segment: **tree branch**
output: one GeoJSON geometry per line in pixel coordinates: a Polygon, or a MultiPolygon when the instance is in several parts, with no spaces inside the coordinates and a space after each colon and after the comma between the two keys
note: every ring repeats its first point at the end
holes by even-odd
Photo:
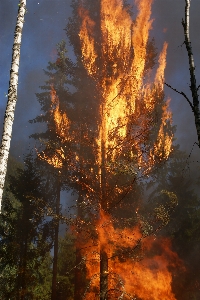
{"type": "Polygon", "coordinates": [[[193,112],[195,113],[193,104],[192,103],[189,99],[184,92],[181,91],[181,92],[174,88],[172,86],[165,82],[164,84],[170,88],[174,91],[177,92],[177,93],[183,95],[181,96],[185,96],[184,97],[187,101],[192,109],[193,112]]]}

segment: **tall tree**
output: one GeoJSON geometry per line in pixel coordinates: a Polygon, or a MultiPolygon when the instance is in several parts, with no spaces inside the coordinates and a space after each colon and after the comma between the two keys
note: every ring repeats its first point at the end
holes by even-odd
{"type": "Polygon", "coordinates": [[[46,210],[45,205],[43,179],[39,176],[31,155],[28,155],[25,161],[25,167],[16,170],[9,179],[9,185],[8,189],[9,193],[6,193],[3,200],[3,209],[0,218],[0,251],[1,256],[0,267],[2,276],[0,279],[2,297],[12,298],[14,294],[16,299],[22,300],[31,298],[33,294],[33,290],[38,283],[39,273],[39,268],[52,246],[53,224],[45,219],[46,210]],[[5,286],[5,277],[9,283],[5,286]]]}
{"type": "Polygon", "coordinates": [[[200,85],[197,85],[195,71],[195,66],[194,59],[191,42],[190,39],[189,25],[190,19],[190,6],[191,0],[185,0],[185,17],[182,21],[182,25],[184,30],[184,34],[185,38],[184,43],[185,44],[188,56],[189,65],[190,81],[190,89],[192,96],[192,100],[183,92],[178,91],[178,90],[167,83],[165,83],[166,85],[176,92],[182,95],[186,100],[189,104],[193,112],[195,120],[195,124],[197,133],[198,143],[199,149],[200,147],[200,110],[199,97],[198,93],[200,85]]]}
{"type": "Polygon", "coordinates": [[[60,192],[63,185],[68,186],[68,180],[70,165],[70,157],[69,152],[72,151],[72,142],[68,132],[70,123],[66,111],[72,99],[69,89],[69,85],[71,82],[70,76],[73,72],[73,65],[66,55],[66,51],[65,42],[63,41],[57,46],[58,56],[55,63],[49,63],[46,73],[49,76],[45,86],[42,87],[44,92],[37,94],[38,99],[42,106],[43,114],[35,118],[32,122],[47,122],[47,131],[40,134],[34,134],[31,136],[40,142],[38,152],[39,158],[43,161],[43,165],[50,169],[52,174],[51,181],[52,185],[54,185],[54,190],[52,190],[51,201],[49,204],[52,208],[53,213],[54,235],[52,279],[51,299],[53,300],[57,299],[57,287],[58,259],[59,237],[60,209],[60,192]],[[63,165],[63,155],[67,158],[64,167],[63,165]],[[69,169],[67,165],[67,164],[69,164],[69,169]],[[64,168],[65,170],[63,175],[64,168]]]}
{"type": "Polygon", "coordinates": [[[11,67],[10,74],[10,79],[8,93],[8,98],[7,105],[4,118],[4,122],[0,152],[0,212],[1,210],[1,205],[4,186],[6,173],[7,169],[7,164],[10,147],[10,143],[11,139],[15,108],[17,100],[18,73],[19,68],[20,52],[23,25],[24,23],[24,18],[26,10],[26,0],[20,0],[18,6],[19,6],[18,10],[17,21],[15,29],[14,38],[11,67]]]}
{"type": "MultiPolygon", "coordinates": [[[[74,17],[69,23],[66,30],[68,37],[76,55],[77,61],[69,67],[68,61],[60,52],[56,63],[49,65],[50,69],[49,75],[51,83],[44,87],[46,91],[39,95],[39,100],[45,113],[34,121],[47,121],[47,132],[34,136],[44,140],[43,149],[39,154],[40,158],[45,160],[60,172],[62,178],[61,182],[78,193],[77,206],[78,218],[74,220],[74,227],[77,234],[77,267],[87,264],[87,279],[92,287],[85,290],[88,296],[105,299],[116,293],[122,293],[120,277],[109,271],[109,267],[114,261],[116,257],[124,257],[126,252],[133,256],[134,248],[133,244],[127,247],[121,246],[119,239],[114,242],[105,229],[111,230],[114,236],[114,226],[119,235],[123,225],[116,216],[116,207],[121,209],[126,201],[131,203],[133,226],[137,223],[137,214],[139,182],[141,177],[148,174],[154,167],[167,159],[171,150],[172,136],[170,121],[171,116],[167,109],[167,104],[164,99],[163,88],[163,75],[165,67],[166,43],[160,55],[154,83],[146,82],[145,75],[149,78],[154,77],[151,70],[155,64],[155,50],[154,43],[149,40],[149,31],[151,27],[150,14],[151,1],[144,0],[137,2],[139,13],[134,22],[131,16],[130,10],[125,1],[118,1],[112,0],[109,7],[105,0],[94,1],[73,1],[74,9],[74,17]],[[75,89],[74,93],[69,93],[70,87],[57,84],[56,79],[59,73],[63,79],[62,83],[71,80],[75,89]],[[96,262],[96,272],[91,274],[89,270],[89,262],[96,262]],[[117,283],[112,287],[113,277],[117,283]],[[112,217],[116,222],[112,228],[112,217]],[[94,280],[100,277],[100,283],[94,280]],[[93,254],[100,257],[92,257],[93,254]],[[64,182],[64,173],[66,177],[64,182]]],[[[74,300],[82,299],[83,289],[75,286],[74,300]]],[[[77,270],[74,283],[81,283],[75,279],[82,278],[77,270]]]]}

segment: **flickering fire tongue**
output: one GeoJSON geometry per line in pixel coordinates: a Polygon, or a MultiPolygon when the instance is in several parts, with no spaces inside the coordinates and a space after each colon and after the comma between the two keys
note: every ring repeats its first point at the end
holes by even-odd
{"type": "MultiPolygon", "coordinates": [[[[141,244],[142,235],[139,228],[140,227],[120,229],[115,229],[111,217],[101,210],[101,218],[96,224],[99,240],[98,246],[92,248],[93,250],[88,251],[90,245],[84,245],[84,249],[83,253],[86,258],[87,273],[87,277],[90,281],[90,285],[84,299],[96,300],[97,295],[94,287],[99,285],[99,276],[100,244],[105,246],[108,256],[109,265],[108,270],[108,275],[109,281],[108,290],[110,290],[110,299],[112,299],[113,291],[115,291],[115,296],[118,290],[119,292],[119,296],[124,293],[124,299],[136,299],[138,298],[144,300],[176,300],[175,296],[172,291],[172,275],[169,270],[171,268],[183,268],[182,263],[177,254],[171,250],[171,241],[167,238],[158,238],[150,237],[143,239],[141,244]],[[144,257],[132,259],[123,259],[123,255],[116,254],[117,249],[127,248],[131,249],[135,249],[140,245],[145,249],[145,253],[144,257]]],[[[127,257],[127,252],[123,254],[127,257]]]]}
{"type": "MultiPolygon", "coordinates": [[[[124,299],[131,299],[136,296],[143,300],[176,300],[171,288],[172,276],[168,269],[170,265],[180,263],[177,256],[170,248],[169,240],[161,240],[161,254],[138,261],[126,257],[126,262],[123,261],[123,255],[116,255],[118,248],[136,249],[139,245],[147,247],[150,251],[154,244],[153,238],[143,239],[139,226],[134,228],[115,229],[111,217],[104,212],[108,207],[105,196],[108,183],[106,182],[108,173],[112,175],[112,166],[117,162],[119,166],[118,158],[130,156],[132,165],[137,161],[138,170],[142,170],[143,174],[147,174],[158,161],[166,160],[172,150],[173,133],[167,133],[166,126],[171,120],[171,113],[169,109],[169,100],[163,103],[163,82],[166,63],[167,44],[165,42],[159,56],[157,68],[154,75],[150,70],[146,71],[147,48],[150,30],[152,26],[151,13],[152,0],[134,0],[138,11],[135,21],[132,20],[128,10],[124,8],[122,0],[100,0],[101,6],[100,20],[96,21],[91,18],[88,11],[83,7],[79,7],[79,14],[82,22],[79,33],[82,55],[82,62],[89,76],[94,80],[99,91],[100,98],[98,132],[96,136],[97,152],[95,164],[99,167],[95,179],[99,184],[93,186],[88,182],[86,196],[88,201],[90,195],[100,198],[99,220],[94,224],[98,237],[98,245],[93,248],[90,243],[76,246],[86,249],[95,249],[88,252],[81,251],[86,258],[87,277],[90,281],[90,285],[85,295],[85,299],[97,299],[97,291],[101,281],[100,256],[105,252],[108,262],[108,268],[102,272],[108,273],[108,291],[119,291],[119,298],[123,295],[124,299]],[[157,130],[152,142],[145,148],[145,143],[155,126],[157,130]],[[156,114],[159,106],[162,112],[160,119],[156,121],[156,114]],[[95,189],[97,185],[101,191],[100,196],[95,189]]],[[[69,130],[70,122],[65,112],[61,112],[58,98],[52,86],[51,93],[52,108],[51,110],[60,144],[53,154],[49,154],[47,149],[40,154],[40,158],[57,168],[62,168],[64,162],[67,158],[62,146],[66,141],[70,140],[69,130]]],[[[112,189],[114,194],[120,194],[124,189],[115,184],[112,189]]]]}
{"type": "Polygon", "coordinates": [[[71,139],[70,134],[69,136],[70,121],[67,116],[65,112],[61,112],[59,99],[53,86],[51,86],[51,114],[53,117],[54,122],[56,130],[57,138],[58,136],[60,144],[59,148],[53,148],[52,152],[50,148],[48,152],[48,148],[47,146],[45,150],[38,154],[39,158],[48,162],[48,163],[56,168],[62,168],[63,166],[63,162],[64,162],[66,158],[65,156],[65,152],[62,146],[65,142],[71,139]]]}
{"type": "MultiPolygon", "coordinates": [[[[144,84],[144,79],[145,65],[147,53],[147,45],[149,37],[149,32],[152,26],[151,11],[152,0],[147,0],[135,1],[138,10],[138,14],[134,23],[127,11],[123,6],[122,0],[101,0],[101,15],[100,24],[97,25],[90,17],[88,11],[81,7],[79,11],[82,20],[82,24],[79,35],[82,47],[82,57],[83,63],[88,73],[96,82],[101,92],[102,98],[100,109],[101,120],[99,124],[99,135],[98,139],[99,149],[98,159],[100,166],[102,163],[102,144],[105,148],[105,160],[108,154],[111,160],[115,159],[121,152],[123,144],[118,141],[125,139],[130,132],[127,127],[130,123],[130,118],[139,119],[144,112],[138,109],[140,100],[143,100],[146,111],[146,121],[140,124],[142,130],[148,132],[152,120],[150,116],[155,109],[156,105],[155,92],[157,96],[157,102],[160,100],[158,96],[163,94],[163,86],[164,72],[166,64],[166,56],[167,44],[165,43],[159,57],[157,70],[153,83],[148,80],[144,84]],[[94,33],[99,25],[99,39],[94,33]]],[[[160,157],[167,159],[171,151],[172,136],[165,135],[163,128],[167,120],[171,120],[171,115],[166,105],[163,109],[163,116],[157,138],[152,149],[145,150],[145,156],[148,152],[149,159],[144,158],[144,153],[139,145],[135,146],[138,152],[138,162],[140,166],[152,167],[155,162],[155,157],[160,157]]]]}
{"type": "MultiPolygon", "coordinates": [[[[163,82],[166,63],[167,43],[164,43],[163,48],[159,56],[157,69],[154,76],[150,70],[145,74],[147,51],[150,30],[152,26],[151,13],[152,0],[135,0],[138,13],[134,22],[128,11],[124,8],[122,0],[100,0],[101,6],[100,20],[96,21],[90,17],[89,12],[83,7],[79,7],[79,14],[82,22],[79,34],[82,49],[82,62],[89,76],[95,81],[100,93],[101,101],[99,109],[100,121],[97,141],[98,151],[96,162],[99,166],[99,179],[102,196],[100,215],[100,221],[96,225],[99,243],[98,248],[86,254],[86,261],[88,273],[88,278],[93,286],[101,286],[102,272],[108,273],[108,290],[120,290],[121,296],[124,292],[124,299],[129,299],[128,295],[137,296],[144,300],[157,299],[176,300],[171,288],[172,276],[168,270],[170,263],[170,257],[178,259],[167,245],[162,255],[136,262],[130,259],[123,263],[118,256],[114,257],[118,247],[129,247],[133,249],[143,240],[139,228],[119,230],[114,228],[112,221],[104,211],[108,208],[105,202],[106,178],[110,164],[116,161],[121,156],[126,156],[128,152],[132,154],[133,148],[136,153],[139,169],[143,169],[143,174],[147,174],[158,161],[166,160],[171,152],[173,133],[166,133],[167,122],[171,122],[171,113],[169,109],[169,102],[162,103],[164,85],[163,82]],[[157,127],[157,135],[149,147],[144,148],[145,139],[151,134],[155,122],[157,127]],[[108,260],[108,269],[102,271],[100,266],[100,258],[106,253],[108,260]],[[156,121],[155,115],[158,106],[162,108],[162,115],[160,120],[156,121]],[[132,124],[137,124],[138,129],[135,133],[132,124]],[[168,260],[165,256],[166,252],[171,255],[168,260]]],[[[96,299],[97,295],[90,286],[86,294],[86,299],[96,299]]],[[[148,242],[150,249],[153,242],[150,238],[148,242]]],[[[131,158],[135,159],[135,153],[131,158]]]]}

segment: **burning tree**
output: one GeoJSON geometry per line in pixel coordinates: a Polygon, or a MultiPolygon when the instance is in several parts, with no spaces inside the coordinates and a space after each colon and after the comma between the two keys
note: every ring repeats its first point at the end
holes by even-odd
{"type": "MultiPolygon", "coordinates": [[[[89,75],[95,82],[100,96],[99,110],[98,133],[96,140],[95,159],[97,167],[96,177],[99,185],[98,201],[100,214],[100,228],[107,223],[105,212],[110,212],[112,206],[119,202],[121,198],[132,190],[133,183],[140,175],[147,175],[158,162],[167,159],[171,150],[172,136],[166,129],[171,116],[167,108],[167,103],[163,103],[163,82],[166,57],[167,44],[165,43],[159,57],[159,64],[152,84],[152,77],[151,70],[146,69],[147,46],[152,22],[150,18],[152,1],[135,1],[138,11],[137,18],[133,21],[127,9],[122,1],[112,0],[109,4],[103,0],[98,2],[100,15],[96,18],[91,16],[85,1],[79,8],[81,23],[79,36],[80,40],[83,64],[89,75]],[[128,176],[121,175],[128,166],[128,176]],[[156,122],[156,112],[159,116],[160,122],[156,122]],[[143,78],[146,74],[147,79],[143,78]]],[[[109,283],[109,274],[112,273],[108,263],[109,256],[112,257],[108,249],[109,238],[105,239],[105,231],[102,237],[101,229],[98,233],[99,238],[100,288],[100,300],[108,298],[108,291],[112,289],[109,283]]],[[[136,242],[133,237],[132,246],[134,247],[136,242]]],[[[96,187],[91,189],[96,193],[96,187]]],[[[141,236],[136,238],[140,240],[141,236]]],[[[87,197],[91,199],[91,195],[87,197]]]]}
{"type": "MultiPolygon", "coordinates": [[[[60,187],[64,185],[76,191],[78,195],[76,219],[71,219],[70,223],[77,235],[77,258],[76,277],[80,279],[79,265],[86,266],[88,286],[85,292],[85,298],[102,300],[111,298],[126,299],[140,296],[146,300],[150,291],[155,299],[161,299],[165,295],[166,299],[175,299],[170,286],[172,278],[167,269],[167,262],[163,259],[164,270],[160,278],[168,283],[165,287],[161,284],[155,293],[150,283],[161,274],[159,270],[161,263],[156,267],[156,271],[149,271],[148,288],[141,293],[141,280],[136,278],[131,272],[125,280],[125,270],[121,263],[126,260],[131,268],[136,272],[140,257],[140,251],[144,245],[151,250],[153,243],[150,239],[145,245],[144,239],[169,221],[162,216],[171,213],[163,207],[158,207],[155,211],[155,218],[159,225],[153,227],[155,219],[151,224],[138,216],[139,197],[137,192],[143,179],[148,177],[154,169],[167,160],[172,150],[173,134],[171,124],[171,113],[169,109],[169,100],[165,101],[163,84],[167,46],[165,42],[159,55],[156,71],[152,70],[155,65],[155,45],[148,35],[152,26],[151,13],[152,0],[135,1],[137,11],[133,20],[129,5],[121,0],[99,0],[94,2],[86,1],[73,1],[74,17],[67,26],[67,34],[76,54],[77,62],[74,64],[64,56],[64,43],[58,52],[59,56],[55,64],[49,64],[50,78],[46,89],[50,90],[50,97],[42,99],[44,95],[39,97],[46,115],[38,117],[35,121],[47,120],[47,132],[42,135],[35,135],[35,137],[43,137],[43,150],[37,155],[55,168],[60,179],[60,187]],[[119,212],[129,203],[129,221],[123,221],[119,212]],[[74,93],[70,93],[70,84],[76,88],[74,93]],[[133,276],[136,284],[131,284],[133,276]]],[[[178,201],[175,195],[169,193],[172,209],[178,201]]],[[[83,291],[75,288],[75,299],[82,299],[83,291]]],[[[178,260],[175,254],[170,250],[165,242],[166,252],[178,260]]],[[[150,262],[146,262],[146,271],[150,262]]]]}

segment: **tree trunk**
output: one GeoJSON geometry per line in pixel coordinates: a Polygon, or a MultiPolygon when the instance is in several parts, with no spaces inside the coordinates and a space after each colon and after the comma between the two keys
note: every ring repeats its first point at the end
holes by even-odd
{"type": "MultiPolygon", "coordinates": [[[[81,227],[79,231],[78,229],[77,237],[76,237],[78,242],[76,246],[76,264],[74,276],[74,300],[82,300],[84,293],[84,285],[83,278],[85,278],[84,273],[85,270],[83,269],[84,267],[81,262],[82,262],[82,255],[79,243],[82,238],[82,236],[81,227]]],[[[84,190],[82,186],[82,182],[84,182],[83,177],[84,173],[83,168],[84,153],[82,144],[84,140],[84,132],[81,128],[80,135],[80,150],[79,154],[80,164],[79,177],[79,181],[78,192],[79,192],[77,204],[77,222],[79,223],[84,217],[83,209],[82,208],[82,204],[84,200],[84,190]]]]}
{"type": "Polygon", "coordinates": [[[59,183],[57,187],[56,204],[56,218],[55,231],[54,244],[54,248],[53,265],[53,270],[52,283],[51,300],[56,300],[57,298],[57,293],[56,295],[57,289],[57,273],[58,255],[58,246],[59,228],[59,222],[60,204],[60,185],[59,183]]]}
{"type": "MultiPolygon", "coordinates": [[[[81,300],[84,293],[83,284],[83,270],[81,262],[82,262],[82,256],[80,247],[77,242],[76,249],[76,262],[74,284],[74,300],[81,300]]],[[[77,214],[77,222],[79,222],[83,217],[83,215],[81,205],[83,200],[82,193],[81,185],[80,184],[79,189],[78,203],[77,214]]],[[[77,241],[81,240],[82,236],[82,234],[83,233],[79,232],[77,234],[77,241]]],[[[80,179],[81,181],[81,177],[80,175],[80,179]]]]}
{"type": "Polygon", "coordinates": [[[25,299],[26,285],[26,277],[27,259],[27,245],[28,235],[26,232],[25,240],[21,242],[20,257],[18,270],[18,274],[17,283],[18,291],[16,296],[16,300],[23,300],[25,299]]]}
{"type": "Polygon", "coordinates": [[[81,264],[82,258],[81,252],[79,248],[77,246],[76,251],[76,266],[75,270],[74,291],[74,300],[82,300],[84,294],[83,281],[83,272],[81,264]]]}
{"type": "Polygon", "coordinates": [[[12,56],[11,68],[10,73],[10,78],[8,94],[8,98],[6,110],[4,118],[4,124],[3,129],[2,140],[0,150],[0,212],[1,210],[1,204],[5,179],[7,168],[7,164],[10,146],[12,131],[12,127],[14,119],[14,113],[17,100],[17,95],[18,75],[20,55],[20,49],[22,36],[22,32],[24,21],[24,17],[26,10],[26,0],[19,0],[19,6],[16,27],[15,26],[14,40],[12,56]]]}
{"type": "Polygon", "coordinates": [[[190,5],[190,1],[192,0],[185,0],[185,20],[182,20],[182,24],[184,29],[185,40],[184,42],[187,50],[189,63],[190,79],[190,89],[192,94],[193,102],[193,111],[195,119],[195,123],[197,132],[199,148],[200,146],[200,110],[199,103],[198,88],[196,83],[195,68],[193,55],[192,48],[190,40],[189,31],[189,21],[190,5]]]}
{"type": "Polygon", "coordinates": [[[189,22],[190,4],[191,0],[185,0],[185,17],[184,21],[182,18],[182,23],[184,30],[184,34],[185,38],[184,43],[185,44],[188,56],[189,63],[190,81],[190,88],[192,95],[192,101],[187,97],[185,93],[181,91],[181,92],[174,88],[170,85],[166,83],[165,84],[173,90],[178,93],[182,95],[186,99],[190,106],[193,112],[195,120],[195,124],[197,133],[198,143],[199,149],[200,147],[200,114],[199,97],[198,92],[200,85],[198,87],[196,83],[195,67],[192,49],[189,33],[189,22]]]}
{"type": "MultiPolygon", "coordinates": [[[[104,103],[102,103],[101,112],[102,125],[101,132],[101,171],[100,178],[101,198],[101,208],[103,211],[107,211],[108,207],[107,199],[106,194],[106,142],[106,138],[107,140],[106,131],[106,125],[104,103]]],[[[106,250],[106,245],[100,241],[100,300],[107,300],[108,282],[108,256],[106,250]]]]}
{"type": "Polygon", "coordinates": [[[105,300],[107,299],[108,283],[108,257],[106,251],[103,246],[101,246],[100,253],[100,300],[105,300]]]}

